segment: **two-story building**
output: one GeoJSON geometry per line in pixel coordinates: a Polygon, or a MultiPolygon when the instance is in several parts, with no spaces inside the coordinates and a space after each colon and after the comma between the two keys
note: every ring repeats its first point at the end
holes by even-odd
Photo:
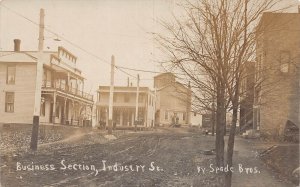
{"type": "Polygon", "coordinates": [[[256,54],[257,59],[255,65],[255,81],[253,122],[255,129],[259,129],[263,134],[274,135],[282,135],[286,124],[289,121],[299,126],[300,120],[300,37],[300,13],[264,13],[259,23],[257,31],[256,54]]]}
{"type": "Polygon", "coordinates": [[[156,114],[155,123],[159,125],[170,125],[174,124],[186,125],[190,125],[191,111],[191,89],[186,87],[182,84],[176,81],[176,78],[174,74],[167,72],[169,73],[163,73],[158,75],[154,77],[154,87],[156,91],[157,98],[156,103],[156,114]]]}
{"type": "MultiPolygon", "coordinates": [[[[40,123],[53,123],[75,125],[82,125],[85,120],[91,120],[91,115],[93,102],[93,98],[91,94],[83,92],[84,88],[84,78],[81,72],[77,67],[77,57],[63,47],[58,47],[58,51],[44,51],[41,59],[43,63],[43,77],[41,98],[40,123]]],[[[0,123],[20,123],[31,124],[34,108],[34,104],[36,80],[37,51],[20,51],[20,40],[15,39],[14,51],[0,51],[0,102],[2,106],[0,108],[0,123]]]]}
{"type": "MultiPolygon", "coordinates": [[[[117,127],[134,127],[135,117],[136,111],[136,107],[137,87],[127,86],[114,86],[113,99],[113,123],[115,123],[117,127]]],[[[137,125],[140,127],[151,127],[154,125],[155,109],[155,96],[154,92],[147,87],[139,87],[138,106],[138,121],[141,122],[137,125]]],[[[99,86],[97,97],[97,101],[96,106],[97,106],[96,115],[97,121],[108,125],[109,96],[110,88],[109,86],[99,86]]]]}

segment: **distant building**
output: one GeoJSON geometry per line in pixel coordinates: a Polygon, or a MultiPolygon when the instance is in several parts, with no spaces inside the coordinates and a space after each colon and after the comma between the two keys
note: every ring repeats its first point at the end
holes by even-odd
{"type": "MultiPolygon", "coordinates": [[[[134,127],[136,109],[136,105],[137,87],[125,86],[115,86],[113,94],[113,123],[115,123],[116,127],[134,127]]],[[[150,127],[154,126],[155,104],[155,95],[153,91],[146,87],[139,87],[138,110],[138,121],[141,122],[137,125],[140,127],[150,127]]],[[[96,118],[99,124],[101,123],[108,124],[108,118],[109,98],[110,86],[99,86],[96,106],[97,106],[96,118]]]]}
{"type": "Polygon", "coordinates": [[[202,127],[202,114],[198,112],[192,111],[191,110],[190,116],[191,114],[190,121],[190,125],[193,126],[202,127]]]}
{"type": "Polygon", "coordinates": [[[248,62],[244,64],[244,68],[243,70],[241,83],[240,94],[240,111],[239,122],[240,132],[245,132],[246,130],[253,129],[253,113],[254,95],[255,69],[255,63],[253,62],[248,62]]]}
{"type": "Polygon", "coordinates": [[[190,125],[191,99],[191,89],[186,87],[182,84],[176,81],[176,76],[171,73],[164,73],[154,77],[154,87],[156,91],[157,99],[157,105],[155,119],[155,123],[161,125],[170,125],[176,123],[183,125],[190,125]]]}
{"type": "MultiPolygon", "coordinates": [[[[81,74],[81,71],[76,67],[77,57],[62,47],[59,47],[57,51],[48,52],[48,51],[43,52],[42,60],[43,62],[43,81],[42,85],[40,123],[53,123],[75,125],[83,125],[84,120],[91,120],[91,111],[93,103],[93,99],[92,95],[84,92],[84,78],[81,74]]],[[[33,119],[34,104],[36,80],[37,51],[20,51],[20,40],[15,40],[14,51],[0,51],[0,101],[1,105],[0,110],[0,123],[22,123],[31,124],[33,119]]]]}
{"type": "Polygon", "coordinates": [[[258,26],[258,30],[256,47],[255,79],[254,104],[253,123],[255,129],[259,129],[263,134],[276,135],[281,135],[288,120],[299,126],[300,118],[300,66],[300,13],[264,13],[258,26]]]}
{"type": "Polygon", "coordinates": [[[207,113],[202,114],[202,128],[210,128],[208,129],[212,128],[213,123],[212,118],[212,114],[211,112],[207,112],[207,113]]]}

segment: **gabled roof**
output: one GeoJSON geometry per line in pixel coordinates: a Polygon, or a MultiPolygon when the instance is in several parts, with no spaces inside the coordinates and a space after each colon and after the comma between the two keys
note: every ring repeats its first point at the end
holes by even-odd
{"type": "Polygon", "coordinates": [[[15,63],[35,63],[37,62],[37,58],[33,57],[33,56],[26,53],[20,52],[0,52],[0,62],[15,63]]]}
{"type": "Polygon", "coordinates": [[[164,72],[166,73],[162,73],[155,76],[153,77],[155,78],[167,75],[174,77],[176,76],[172,73],[170,72],[164,72]]]}
{"type": "Polygon", "coordinates": [[[168,84],[167,84],[164,86],[156,90],[159,91],[160,91],[164,89],[172,86],[173,87],[180,87],[186,90],[188,90],[188,88],[181,83],[176,81],[175,82],[168,84]]]}

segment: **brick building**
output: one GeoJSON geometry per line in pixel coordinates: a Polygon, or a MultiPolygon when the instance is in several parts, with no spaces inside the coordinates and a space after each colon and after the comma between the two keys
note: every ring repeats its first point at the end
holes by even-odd
{"type": "Polygon", "coordinates": [[[281,135],[288,120],[299,126],[300,118],[300,75],[299,71],[300,65],[300,13],[264,13],[258,26],[256,56],[257,58],[255,66],[255,89],[253,121],[255,129],[259,129],[263,134],[272,135],[281,135]]]}
{"type": "Polygon", "coordinates": [[[243,68],[241,85],[240,96],[240,106],[239,127],[240,132],[245,132],[246,130],[253,129],[253,114],[254,94],[255,74],[255,63],[250,61],[245,63],[243,68]]]}

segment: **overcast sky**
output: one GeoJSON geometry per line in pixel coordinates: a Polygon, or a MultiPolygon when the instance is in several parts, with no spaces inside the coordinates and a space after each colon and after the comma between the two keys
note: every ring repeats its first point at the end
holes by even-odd
{"type": "MultiPolygon", "coordinates": [[[[18,38],[22,40],[21,45],[21,50],[37,50],[38,42],[38,27],[34,24],[10,11],[13,10],[38,24],[39,18],[39,8],[45,8],[45,26],[52,31],[59,34],[60,43],[54,40],[57,36],[45,31],[45,35],[44,50],[57,50],[58,45],[64,47],[78,57],[78,65],[87,79],[86,84],[86,91],[95,91],[98,85],[109,85],[110,71],[110,64],[111,55],[115,55],[116,65],[139,69],[143,69],[153,71],[161,71],[159,65],[155,62],[159,57],[159,52],[153,41],[153,37],[151,33],[159,31],[159,26],[156,20],[162,19],[167,20],[171,18],[171,12],[175,10],[176,4],[174,0],[72,0],[0,0],[1,4],[11,9],[11,10],[0,6],[0,50],[13,50],[13,39],[18,38]],[[90,53],[97,55],[101,60],[90,55],[61,38],[61,36],[71,42],[79,46],[90,53]]],[[[152,77],[156,75],[151,73],[140,73],[141,80],[140,85],[152,87],[153,83],[152,77]]],[[[115,85],[126,85],[128,75],[116,70],[115,85]]],[[[136,77],[137,72],[131,71],[126,71],[136,77]]],[[[298,0],[284,0],[284,2],[292,2],[296,3],[298,0]]],[[[294,12],[297,10],[295,6],[291,11],[294,12]]],[[[136,80],[132,78],[131,79],[135,85],[136,80]]]]}

